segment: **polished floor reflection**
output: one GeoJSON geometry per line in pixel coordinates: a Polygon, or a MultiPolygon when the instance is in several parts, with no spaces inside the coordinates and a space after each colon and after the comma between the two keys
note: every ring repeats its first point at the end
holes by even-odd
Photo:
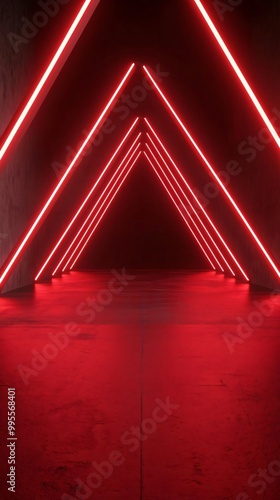
{"type": "Polygon", "coordinates": [[[250,291],[249,287],[211,272],[118,272],[75,272],[47,284],[36,286],[34,290],[3,297],[0,302],[1,312],[0,359],[1,460],[0,477],[2,486],[6,479],[7,459],[5,419],[7,386],[17,388],[17,492],[13,498],[48,499],[156,500],[185,499],[208,500],[247,500],[256,498],[279,499],[280,483],[280,299],[269,293],[250,291]]]}

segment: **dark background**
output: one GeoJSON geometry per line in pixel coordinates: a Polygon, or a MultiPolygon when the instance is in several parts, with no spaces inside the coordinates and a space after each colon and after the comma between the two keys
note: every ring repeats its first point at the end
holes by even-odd
{"type": "MultiPolygon", "coordinates": [[[[128,66],[134,61],[138,68],[127,89],[127,94],[144,79],[139,67],[144,63],[154,68],[159,64],[162,71],[170,73],[161,85],[217,170],[223,170],[228,161],[237,159],[242,167],[242,175],[231,179],[230,189],[274,256],[279,253],[278,221],[279,205],[279,153],[271,143],[250,163],[237,152],[239,143],[259,133],[263,124],[190,0],[142,0],[135,2],[124,0],[102,0],[32,125],[30,133],[36,136],[36,172],[32,180],[31,206],[34,214],[49,190],[56,185],[57,179],[51,166],[54,161],[65,163],[67,145],[74,150],[83,137],[82,130],[89,129],[128,66]]],[[[145,162],[141,160],[115,201],[79,264],[83,268],[105,268],[123,265],[142,268],[206,268],[208,264],[145,162]]],[[[225,13],[221,21],[212,1],[204,2],[235,56],[257,92],[270,116],[274,107],[280,109],[279,83],[279,31],[280,1],[244,0],[231,11],[225,13]]],[[[81,165],[37,237],[38,245],[47,255],[63,226],[78,205],[96,174],[100,171],[136,115],[148,116],[160,132],[185,175],[201,191],[211,179],[192,150],[185,141],[154,93],[150,92],[147,98],[124,122],[113,116],[116,129],[81,165]]],[[[26,83],[26,89],[35,81],[81,3],[73,1],[61,8],[59,15],[52,19],[29,44],[20,48],[30,58],[30,71],[26,83]]],[[[209,211],[241,259],[251,267],[252,280],[258,281],[267,271],[250,240],[220,195],[209,205],[209,211]]],[[[29,19],[39,9],[36,1],[25,1],[25,14],[29,19]]],[[[36,251],[37,267],[41,264],[42,254],[36,251]]],[[[22,99],[27,94],[22,87],[22,99]]]]}

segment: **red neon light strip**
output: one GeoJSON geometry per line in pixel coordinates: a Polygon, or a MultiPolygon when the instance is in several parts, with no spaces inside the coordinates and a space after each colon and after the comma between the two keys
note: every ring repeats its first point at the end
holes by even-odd
{"type": "MultiPolygon", "coordinates": [[[[140,143],[139,143],[132,154],[120,173],[117,178],[109,192],[88,226],[86,230],[78,243],[75,248],[67,262],[63,268],[62,272],[65,272],[70,264],[70,263],[79,249],[79,248],[83,242],[95,221],[98,215],[102,209],[115,187],[121,177],[137,152],[140,147],[140,143]]],[[[71,249],[76,240],[79,235],[92,215],[97,205],[104,195],[120,169],[120,165],[119,167],[113,176],[105,189],[99,199],[83,226],[77,235],[71,246],[71,249]]]]}
{"type": "Polygon", "coordinates": [[[226,57],[240,81],[250,98],[262,119],[270,132],[276,143],[280,148],[280,140],[279,136],[274,127],[272,123],[269,119],[260,102],[245,76],[225,43],[223,39],[200,0],[193,0],[200,12],[215,38],[226,57]]]}
{"type": "Polygon", "coordinates": [[[24,124],[27,124],[27,119],[29,119],[29,123],[36,113],[39,107],[43,101],[67,59],[71,51],[76,44],[80,35],[88,21],[100,2],[100,0],[86,0],[74,20],[58,48],[55,54],[52,58],[46,69],[28,100],[23,110],[18,117],[0,149],[0,160],[1,160],[15,139],[24,124]],[[30,115],[32,111],[33,116],[30,115]],[[60,68],[58,66],[60,62],[60,68]]]}
{"type": "MultiPolygon", "coordinates": [[[[141,131],[121,162],[118,168],[111,178],[109,182],[98,199],[90,213],[79,230],[75,237],[72,241],[69,247],[62,257],[54,271],[53,270],[52,277],[56,274],[61,267],[67,256],[71,250],[82,231],[91,217],[94,211],[110,186],[112,182],[132,151],[135,146],[141,135],[141,131]]],[[[126,165],[130,162],[136,151],[140,147],[140,143],[130,157],[126,165]]],[[[68,260],[66,266],[67,266],[69,262],[68,260]]],[[[63,267],[63,272],[65,269],[63,267]]]]}
{"type": "Polygon", "coordinates": [[[144,152],[145,155],[151,166],[166,190],[171,199],[185,222],[193,236],[203,253],[209,262],[212,268],[216,271],[216,268],[198,239],[188,222],[184,215],[179,206],[173,197],[168,188],[162,179],[152,161],[146,152],[144,152]]]}
{"type": "Polygon", "coordinates": [[[129,130],[110,159],[103,171],[93,186],[80,207],[55,246],[49,255],[47,259],[36,276],[35,281],[37,281],[40,277],[50,261],[57,250],[75,222],[85,206],[91,197],[94,191],[105,174],[108,169],[131,134],[139,120],[138,117],[134,122],[129,130]]]}
{"type": "Polygon", "coordinates": [[[142,153],[142,151],[140,151],[123,179],[118,188],[111,199],[109,203],[103,212],[97,223],[82,248],[72,264],[71,263],[71,271],[75,265],[85,249],[92,237],[99,224],[107,211],[113,200],[121,187],[132,169],[142,153]]]}
{"type": "Polygon", "coordinates": [[[159,87],[150,73],[144,65],[144,69],[150,80],[153,84],[158,93],[162,98],[166,105],[184,133],[192,144],[215,179],[225,194],[251,235],[264,256],[276,274],[279,279],[280,276],[280,272],[277,266],[263,245],[253,229],[240,209],[226,188],[221,181],[213,168],[187,129],[159,87]]]}
{"type": "Polygon", "coordinates": [[[55,200],[61,192],[69,176],[88,144],[95,136],[98,132],[100,126],[110,111],[116,100],[119,94],[130,77],[135,67],[134,62],[129,69],[101,114],[81,147],[70,164],[66,171],[42,209],[29,230],[10,258],[7,261],[3,267],[3,270],[0,277],[0,283],[3,287],[4,281],[10,271],[11,271],[30,239],[34,234],[36,229],[39,228],[39,224],[48,213],[52,207],[55,200]]]}
{"type": "Polygon", "coordinates": [[[167,163],[156,146],[154,142],[148,133],[147,132],[147,136],[152,145],[164,164],[165,165],[173,180],[183,195],[191,209],[191,211],[196,217],[205,232],[217,251],[220,255],[227,266],[232,276],[235,276],[235,274],[228,262],[214,240],[201,219],[200,218],[189,199],[182,188],[169,167],[167,163]]]}
{"type": "Polygon", "coordinates": [[[178,199],[180,203],[184,208],[185,212],[186,212],[189,219],[192,223],[195,228],[197,233],[212,256],[218,265],[218,266],[224,274],[224,270],[221,264],[208,243],[199,229],[197,225],[194,221],[191,215],[187,209],[181,198],[173,185],[164,171],[156,157],[147,143],[146,142],[146,146],[154,161],[155,161],[166,180],[178,199]]]}
{"type": "MultiPolygon", "coordinates": [[[[90,225],[91,226],[102,208],[107,200],[123,172],[126,168],[139,148],[140,142],[135,149],[135,144],[139,139],[141,132],[134,142],[129,151],[123,160],[105,188],[95,204],[93,208],[80,229],[73,240],[71,244],[63,256],[59,263],[55,269],[52,274],[54,276],[58,271],[61,267],[66,258],[75,244],[78,238],[92,216],[95,211],[97,206],[105,195],[108,189],[113,182],[115,178],[125,162],[131,151],[134,147],[134,150],[118,178],[109,192],[103,202],[94,216],[94,218],[90,225]]],[[[79,241],[77,246],[69,259],[63,269],[63,272],[68,265],[80,244],[79,241]]],[[[86,229],[85,234],[81,238],[81,242],[84,238],[89,229],[86,229]]]]}
{"type": "Polygon", "coordinates": [[[165,147],[153,128],[147,119],[145,117],[145,121],[149,127],[154,136],[164,152],[171,162],[182,180],[190,193],[201,210],[205,216],[218,237],[226,249],[247,282],[249,279],[244,270],[239,263],[232,252],[220,233],[209,216],[204,208],[201,204],[188,183],[168,151],[165,147]]]}

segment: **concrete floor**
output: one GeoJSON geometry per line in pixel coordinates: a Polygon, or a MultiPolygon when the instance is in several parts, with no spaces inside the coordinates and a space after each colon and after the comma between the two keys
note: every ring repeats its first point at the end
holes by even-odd
{"type": "Polygon", "coordinates": [[[1,298],[0,375],[0,392],[1,498],[40,500],[50,499],[155,500],[191,499],[202,500],[245,500],[259,498],[280,500],[280,298],[274,298],[269,294],[251,292],[249,287],[210,272],[188,273],[151,272],[117,282],[112,273],[74,272],[49,284],[37,285],[34,291],[27,291],[1,298]],[[7,469],[6,425],[7,387],[16,387],[17,483],[16,494],[8,493],[5,485],[7,469]],[[238,316],[255,326],[238,328],[238,316]],[[92,305],[85,305],[89,297],[92,305]],[[142,423],[143,433],[138,433],[142,423]],[[236,337],[225,336],[226,332],[236,337]]]}

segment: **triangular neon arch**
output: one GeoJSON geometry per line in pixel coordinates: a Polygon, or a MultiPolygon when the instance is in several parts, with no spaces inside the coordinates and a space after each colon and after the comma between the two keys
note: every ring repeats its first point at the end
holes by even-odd
{"type": "MultiPolygon", "coordinates": [[[[97,223],[92,230],[86,238],[87,234],[85,235],[84,240],[75,250],[65,267],[64,272],[69,265],[69,270],[72,270],[85,250],[87,246],[91,240],[100,222],[104,216],[115,196],[114,196],[106,208],[103,212],[100,218],[97,223]]],[[[205,250],[199,241],[196,235],[192,229],[180,208],[175,201],[175,205],[179,213],[182,217],[188,228],[191,234],[208,261],[213,270],[215,270],[215,267],[205,250]]],[[[121,187],[126,178],[129,174],[142,152],[142,150],[133,162],[123,180],[120,186],[121,187]]],[[[168,193],[167,186],[163,183],[164,186],[168,193]]],[[[147,156],[145,151],[146,158],[147,156]]]]}
{"type": "MultiPolygon", "coordinates": [[[[68,260],[64,263],[69,252],[68,250],[54,272],[53,275],[55,275],[58,269],[61,268],[63,261],[65,266],[61,269],[64,272],[69,269],[72,269],[75,264],[83,251],[85,247],[89,242],[96,227],[95,226],[93,232],[90,232],[91,228],[96,220],[99,210],[98,211],[90,221],[90,218],[93,212],[91,212],[89,217],[86,219],[85,223],[89,222],[83,235],[81,239],[75,247],[68,260]],[[86,239],[86,241],[83,247],[83,243],[86,239]],[[87,239],[88,233],[89,235],[87,239]]],[[[184,219],[188,226],[193,236],[199,245],[210,264],[215,271],[216,269],[207,252],[203,246],[199,241],[197,236],[185,219],[184,219]]],[[[111,199],[104,210],[104,214],[106,212],[111,203],[111,199]]],[[[110,180],[110,184],[113,178],[116,174],[119,169],[119,167],[116,172],[110,180]]],[[[135,149],[132,157],[136,154],[137,149],[135,149]]],[[[80,232],[80,230],[73,242],[75,241],[80,232]]],[[[129,164],[132,158],[129,159],[129,164]]],[[[180,209],[177,205],[177,207],[180,212],[180,209]]],[[[108,194],[105,199],[108,198],[108,194]]],[[[71,243],[70,247],[73,245],[71,243]]],[[[100,217],[103,218],[103,215],[100,217]]],[[[109,193],[110,195],[111,189],[109,193]]],[[[181,215],[183,215],[181,211],[181,215]]]]}
{"type": "MultiPolygon", "coordinates": [[[[13,269],[26,248],[38,230],[44,219],[48,214],[57,198],[61,193],[64,186],[70,177],[71,170],[73,170],[81,155],[98,130],[98,128],[107,117],[120,93],[126,86],[135,68],[135,64],[132,64],[104,109],[91,131],[62,178],[41,211],[24,237],[16,247],[1,269],[0,278],[0,286],[3,287],[13,269]]],[[[179,129],[192,145],[198,154],[203,163],[219,185],[242,222],[250,234],[254,242],[260,250],[271,267],[279,278],[280,276],[280,270],[256,234],[237,204],[219,178],[214,169],[199,146],[182,121],[157,83],[150,70],[145,65],[143,68],[144,72],[152,84],[155,91],[173,118],[179,129]]]]}
{"type": "MultiPolygon", "coordinates": [[[[179,184],[168,166],[161,156],[162,160],[178,187],[187,201],[191,214],[186,207],[185,203],[179,196],[181,206],[183,206],[189,220],[191,220],[191,225],[194,226],[196,235],[204,247],[203,252],[207,254],[210,252],[211,255],[206,255],[211,267],[216,269],[212,261],[211,254],[218,265],[218,269],[224,273],[224,269],[218,260],[221,256],[227,267],[231,275],[235,277],[235,274],[225,257],[217,245],[202,221],[200,213],[203,212],[207,222],[215,232],[215,236],[218,236],[219,242],[222,244],[237,268],[241,273],[242,278],[248,281],[248,278],[244,271],[226,243],[209,216],[200,204],[189,185],[186,181],[173,161],[173,168],[177,170],[194,199],[197,205],[198,211],[190,201],[179,184]],[[202,235],[194,221],[192,215],[197,217],[204,233],[204,236],[202,235]],[[212,250],[217,254],[214,257],[212,250]],[[212,243],[214,245],[211,250],[212,243]],[[205,236],[208,241],[205,241],[205,236]]],[[[91,189],[85,200],[66,228],[66,229],[49,255],[47,259],[36,277],[36,281],[40,277],[42,273],[51,260],[69,231],[81,210],[89,200],[94,190],[91,189]]],[[[75,236],[67,250],[63,255],[61,259],[52,273],[53,277],[61,270],[63,272],[71,268],[71,258],[65,263],[65,259],[90,218],[94,210],[92,210],[75,236]]],[[[146,117],[145,121],[167,155],[167,151],[161,143],[146,117]]],[[[134,146],[138,138],[137,137],[121,164],[121,166],[134,146]]],[[[174,182],[172,188],[174,190],[174,182]]],[[[124,144],[124,139],[121,144],[124,144]]],[[[178,193],[175,194],[178,198],[178,193]]],[[[127,139],[128,133],[125,137],[127,139]]],[[[110,159],[109,164],[112,163],[110,159]]],[[[106,165],[105,170],[108,169],[106,165]]]]}

